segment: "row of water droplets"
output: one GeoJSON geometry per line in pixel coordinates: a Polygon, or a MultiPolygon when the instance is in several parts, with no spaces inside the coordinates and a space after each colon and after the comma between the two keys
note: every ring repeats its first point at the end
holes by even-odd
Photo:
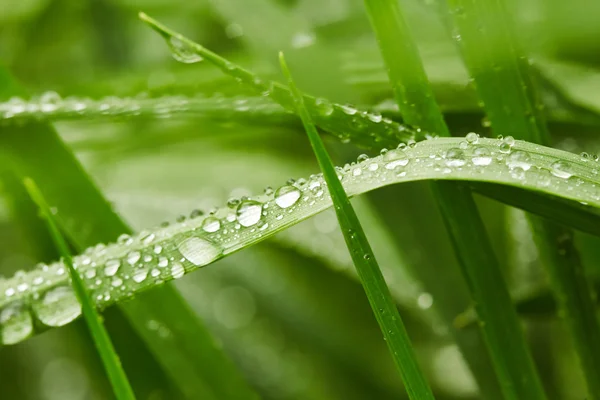
{"type": "MultiPolygon", "coordinates": [[[[102,308],[126,298],[142,290],[182,276],[223,256],[249,246],[332,205],[323,177],[318,174],[305,179],[291,180],[276,189],[266,188],[263,195],[230,199],[225,207],[207,212],[195,211],[187,218],[132,237],[123,234],[114,244],[94,246],[75,258],[74,263],[97,306],[102,308]]],[[[359,156],[357,161],[337,168],[339,177],[349,195],[356,195],[391,183],[422,179],[443,179],[447,177],[479,181],[485,180],[514,185],[527,184],[560,196],[571,198],[599,207],[600,199],[595,158],[585,154],[573,163],[527,151],[510,137],[499,139],[481,139],[473,132],[464,139],[442,138],[404,144],[390,150],[383,149],[378,157],[359,156]]],[[[15,343],[31,336],[37,328],[64,325],[80,315],[81,309],[70,286],[66,268],[60,261],[49,265],[38,265],[33,271],[17,273],[12,279],[0,280],[0,331],[3,345],[15,343]]]]}
{"type": "MultiPolygon", "coordinates": [[[[400,124],[375,112],[362,111],[352,105],[337,104],[323,98],[314,98],[310,96],[304,96],[307,108],[315,120],[316,124],[327,130],[328,125],[327,121],[334,121],[334,129],[329,130],[332,134],[337,135],[344,144],[365,136],[369,142],[382,143],[395,143],[413,138],[421,133],[419,129],[414,129],[406,125],[400,124]]],[[[271,98],[276,102],[280,103],[282,99],[288,98],[288,103],[291,98],[287,88],[275,82],[264,81],[246,70],[224,59],[212,61],[229,75],[234,77],[239,82],[253,87],[264,97],[271,98]]],[[[176,36],[166,36],[165,39],[175,60],[184,63],[195,63],[204,60],[198,50],[188,43],[186,39],[176,36]]],[[[203,46],[195,45],[202,50],[203,46]]]]}
{"type": "Polygon", "coordinates": [[[5,124],[23,122],[29,120],[65,120],[83,118],[87,119],[142,116],[156,118],[167,118],[177,115],[205,115],[224,118],[240,114],[263,116],[283,114],[283,109],[262,97],[233,96],[229,98],[217,93],[209,97],[202,95],[190,96],[178,95],[155,97],[150,97],[146,92],[132,97],[122,97],[110,96],[98,99],[94,99],[86,97],[62,97],[56,92],[50,91],[28,99],[14,97],[5,102],[0,103],[0,122],[5,124]]]}

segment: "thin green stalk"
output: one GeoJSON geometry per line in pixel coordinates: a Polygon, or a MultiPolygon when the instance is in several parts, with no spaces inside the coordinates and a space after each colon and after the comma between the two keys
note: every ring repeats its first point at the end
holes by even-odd
{"type": "Polygon", "coordinates": [[[279,56],[282,71],[286,76],[299,115],[301,119],[322,172],[332,199],[340,227],[368,299],[395,363],[399,370],[407,392],[411,399],[434,399],[432,392],[417,363],[415,355],[407,333],[394,301],[387,286],[364,231],[340,181],[332,162],[305,106],[303,97],[295,84],[281,52],[279,56]]]}
{"type": "Polygon", "coordinates": [[[68,246],[60,231],[49,207],[34,181],[27,177],[23,183],[31,198],[37,205],[42,215],[47,223],[48,229],[57,249],[61,255],[64,263],[68,269],[73,289],[82,308],[82,312],[92,338],[100,356],[116,397],[120,400],[136,399],[132,389],[108,334],[102,323],[101,317],[96,310],[81,278],[73,265],[72,257],[68,246]]]}
{"type": "MultiPolygon", "coordinates": [[[[474,79],[479,96],[484,102],[488,117],[495,132],[546,145],[550,144],[550,138],[545,122],[539,97],[528,60],[516,39],[508,11],[501,0],[483,2],[471,0],[447,0],[449,21],[455,31],[454,38],[460,37],[458,44],[471,75],[474,79]]],[[[575,346],[584,374],[591,398],[598,399],[600,395],[600,327],[595,313],[594,300],[579,257],[572,241],[572,231],[550,221],[530,216],[530,223],[535,233],[534,238],[542,260],[550,276],[553,290],[567,325],[573,337],[575,346]]]]}
{"type": "MultiPolygon", "coordinates": [[[[468,190],[446,183],[439,183],[433,187],[446,225],[451,237],[462,271],[472,295],[481,324],[482,331],[504,394],[508,398],[531,399],[544,399],[545,395],[528,349],[498,263],[473,199],[468,190]]],[[[449,132],[434,98],[417,50],[401,11],[395,0],[364,0],[382,52],[400,111],[406,122],[441,136],[449,136],[449,132]]],[[[483,393],[490,396],[494,393],[483,393]]]]}

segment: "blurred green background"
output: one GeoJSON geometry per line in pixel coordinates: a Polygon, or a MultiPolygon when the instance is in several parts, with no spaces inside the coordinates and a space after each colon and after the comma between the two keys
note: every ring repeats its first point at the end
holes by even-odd
{"type": "MultiPolygon", "coordinates": [[[[84,0],[0,0],[0,59],[34,97],[53,90],[63,97],[91,98],[110,105],[124,97],[154,98],[159,109],[168,95],[203,96],[218,104],[237,95],[237,109],[228,111],[173,113],[126,117],[111,116],[55,122],[56,129],[119,212],[138,231],[193,211],[224,205],[228,198],[260,192],[267,186],[316,173],[318,168],[298,120],[280,111],[245,112],[244,105],[254,95],[209,65],[182,65],[173,60],[163,40],[136,19],[140,9],[209,48],[266,77],[278,78],[276,52],[283,49],[300,87],[311,94],[380,111],[398,120],[384,68],[360,0],[84,0]]],[[[404,397],[401,384],[353,269],[333,213],[329,210],[262,243],[182,278],[175,283],[252,385],[266,399],[388,399],[404,397]]],[[[425,184],[410,184],[378,190],[353,201],[382,266],[397,273],[389,279],[422,365],[439,399],[479,399],[477,388],[439,311],[444,308],[421,282],[423,276],[435,277],[436,270],[456,263],[439,216],[425,184]]],[[[600,153],[597,133],[600,121],[600,4],[584,0],[511,0],[510,5],[518,25],[519,38],[531,56],[542,81],[544,100],[556,145],[568,151],[600,153]]],[[[112,393],[83,322],[79,321],[0,350],[0,399],[110,399],[112,393]]],[[[400,5],[405,9],[437,96],[453,133],[487,132],[487,124],[467,75],[433,0],[403,0],[400,5]]],[[[479,198],[480,207],[512,291],[524,294],[546,283],[522,212],[479,198]]],[[[524,326],[550,399],[583,399],[584,388],[567,334],[548,310],[534,310],[537,315],[524,317],[524,326]]],[[[148,359],[143,345],[127,335],[128,322],[112,308],[105,315],[112,332],[124,331],[113,338],[139,399],[181,399],[180,391],[148,359]]],[[[5,203],[0,202],[0,275],[9,276],[49,257],[36,235],[15,220],[5,203]]],[[[363,150],[331,140],[327,143],[338,166],[355,159],[363,150]]],[[[597,246],[594,239],[582,236],[577,238],[587,260],[597,246]]],[[[451,293],[460,282],[433,282],[451,293]]],[[[170,328],[158,321],[147,322],[168,336],[170,328]]],[[[452,307],[467,309],[469,301],[458,297],[452,307]]],[[[10,174],[0,165],[5,189],[10,174]]],[[[588,263],[589,274],[595,274],[599,266],[588,263]]]]}

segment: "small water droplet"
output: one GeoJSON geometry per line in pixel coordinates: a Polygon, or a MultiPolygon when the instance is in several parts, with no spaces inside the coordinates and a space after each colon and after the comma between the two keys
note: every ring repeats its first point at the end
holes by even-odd
{"type": "Polygon", "coordinates": [[[400,150],[391,150],[384,154],[383,159],[386,162],[385,167],[386,169],[391,170],[408,165],[409,160],[404,151],[400,150]]]}
{"type": "Polygon", "coordinates": [[[555,176],[563,179],[567,179],[573,176],[573,170],[571,165],[567,162],[559,160],[560,161],[556,161],[551,164],[551,173],[555,176]]]}
{"type": "Polygon", "coordinates": [[[531,159],[530,155],[526,152],[522,151],[515,151],[508,156],[506,160],[506,164],[510,169],[514,169],[518,168],[527,171],[531,168],[531,159]]]}
{"type": "Polygon", "coordinates": [[[275,196],[275,202],[279,207],[283,208],[287,208],[292,206],[297,203],[301,196],[300,190],[293,186],[286,185],[281,187],[276,191],[275,196]]]}
{"type": "Polygon", "coordinates": [[[9,345],[17,343],[25,339],[31,335],[33,331],[33,323],[31,315],[27,308],[20,303],[12,304],[7,306],[0,311],[0,344],[9,345]]]}
{"type": "Polygon", "coordinates": [[[173,263],[173,264],[171,268],[171,274],[174,279],[178,279],[185,275],[185,271],[183,265],[179,263],[173,263]]]}
{"type": "Polygon", "coordinates": [[[471,144],[476,144],[479,140],[479,136],[478,134],[474,132],[471,132],[466,135],[466,141],[471,144]]]}
{"type": "Polygon", "coordinates": [[[127,262],[131,265],[133,265],[139,261],[141,257],[141,255],[139,251],[131,251],[127,256],[127,262]]]}
{"type": "Polygon", "coordinates": [[[120,266],[121,265],[119,260],[115,259],[111,260],[108,260],[105,265],[104,272],[105,276],[114,276],[118,270],[120,266]]]}
{"type": "Polygon", "coordinates": [[[315,103],[318,109],[319,114],[323,116],[330,116],[334,112],[334,108],[332,103],[325,99],[320,98],[318,99],[317,99],[315,103]]]}
{"type": "Polygon", "coordinates": [[[210,233],[215,232],[219,230],[221,226],[220,220],[215,217],[208,217],[203,221],[202,225],[202,229],[206,232],[210,233]]]}
{"type": "Polygon", "coordinates": [[[486,166],[491,164],[492,160],[491,152],[488,148],[481,146],[477,146],[479,147],[474,148],[473,152],[472,161],[473,164],[479,166],[486,166]]]}
{"type": "Polygon", "coordinates": [[[172,36],[167,39],[167,42],[171,50],[171,53],[174,59],[180,62],[185,63],[196,63],[202,61],[203,59],[200,55],[196,54],[194,50],[190,45],[186,43],[181,39],[174,36],[172,36]]]}
{"type": "Polygon", "coordinates": [[[452,148],[447,151],[445,156],[446,160],[445,164],[449,167],[460,167],[466,164],[465,156],[463,150],[456,148],[452,148]]]}
{"type": "Polygon", "coordinates": [[[133,275],[132,278],[135,282],[140,283],[144,281],[147,277],[148,275],[148,271],[144,269],[136,271],[133,275]]]}

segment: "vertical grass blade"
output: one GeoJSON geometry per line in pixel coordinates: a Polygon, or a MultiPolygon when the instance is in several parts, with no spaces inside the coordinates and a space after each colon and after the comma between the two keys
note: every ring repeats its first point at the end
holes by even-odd
{"type": "MultiPolygon", "coordinates": [[[[470,0],[440,0],[456,37],[461,37],[458,43],[469,72],[474,79],[478,93],[485,105],[485,109],[494,131],[503,134],[511,134],[520,139],[549,145],[550,139],[543,116],[541,105],[527,57],[517,41],[508,11],[501,0],[482,2],[470,0]]],[[[572,232],[547,220],[530,216],[530,223],[535,233],[534,237],[542,260],[550,276],[554,294],[571,335],[583,370],[591,398],[598,399],[600,395],[600,328],[596,315],[593,297],[576,249],[573,244],[572,232]]]]}
{"type": "Polygon", "coordinates": [[[47,224],[51,236],[68,270],[76,296],[81,305],[83,315],[94,343],[100,356],[114,393],[117,399],[122,400],[136,399],[132,389],[108,334],[101,321],[101,317],[96,310],[78,273],[74,268],[69,248],[58,227],[47,203],[33,180],[25,178],[24,185],[33,201],[37,204],[41,213],[47,224]]]}
{"type": "MultiPolygon", "coordinates": [[[[461,267],[481,322],[482,331],[505,397],[536,400],[545,398],[541,385],[522,332],[498,263],[475,204],[469,191],[445,182],[434,185],[434,190],[461,267]]],[[[416,47],[412,39],[401,11],[395,0],[365,0],[365,4],[385,61],[400,111],[406,122],[441,136],[449,136],[449,131],[436,104],[416,47]]],[[[485,395],[493,395],[490,389],[481,387],[485,395]]]]}
{"type": "Polygon", "coordinates": [[[328,187],[341,230],[364,289],[381,329],[394,361],[400,372],[408,394],[411,399],[434,399],[433,394],[418,365],[408,335],[359,220],[350,203],[331,160],[305,106],[303,97],[295,85],[282,53],[279,54],[280,62],[282,70],[286,76],[299,114],[328,187]]]}

